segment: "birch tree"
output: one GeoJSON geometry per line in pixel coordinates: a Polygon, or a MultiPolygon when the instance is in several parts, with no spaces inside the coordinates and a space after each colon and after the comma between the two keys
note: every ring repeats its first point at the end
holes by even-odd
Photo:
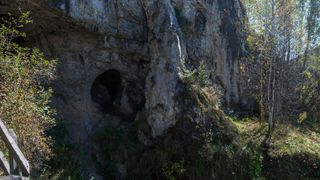
{"type": "MultiPolygon", "coordinates": [[[[255,73],[259,75],[259,82],[260,90],[257,96],[260,102],[261,114],[266,111],[270,133],[273,130],[277,119],[285,118],[282,111],[287,105],[286,98],[284,98],[290,90],[288,87],[290,79],[288,72],[293,61],[297,61],[303,58],[303,68],[307,62],[307,57],[309,50],[315,48],[318,43],[318,36],[320,32],[319,23],[320,1],[316,0],[246,0],[245,4],[247,11],[249,22],[249,28],[251,31],[251,36],[256,36],[260,41],[253,45],[258,46],[256,54],[257,54],[255,63],[259,64],[259,72],[255,73]]],[[[261,115],[261,120],[264,120],[264,115],[261,115]]]]}

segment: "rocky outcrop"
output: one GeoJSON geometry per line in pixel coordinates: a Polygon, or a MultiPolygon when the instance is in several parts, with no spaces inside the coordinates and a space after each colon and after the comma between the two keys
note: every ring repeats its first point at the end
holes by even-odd
{"type": "MultiPolygon", "coordinates": [[[[131,1],[116,1],[88,0],[78,1],[57,1],[53,5],[60,8],[64,13],[83,25],[88,31],[99,33],[100,39],[95,43],[100,45],[96,48],[83,48],[77,54],[84,54],[87,58],[88,63],[100,64],[96,68],[106,70],[112,68],[122,71],[134,69],[133,60],[145,63],[146,69],[143,76],[131,81],[140,83],[140,92],[144,90],[145,102],[144,109],[147,114],[147,119],[151,127],[153,136],[159,135],[176,122],[176,116],[180,109],[175,97],[179,95],[179,81],[183,73],[183,68],[195,68],[201,64],[205,65],[210,74],[211,82],[220,84],[224,87],[226,105],[231,106],[239,101],[239,68],[238,59],[243,49],[242,36],[241,32],[243,17],[243,12],[240,2],[231,0],[225,1],[220,0],[200,1],[191,0],[183,1],[178,0],[152,1],[135,0],[131,1]],[[102,60],[95,60],[96,57],[91,57],[87,54],[97,54],[102,60]],[[127,63],[127,67],[113,66],[120,63],[127,63]],[[109,65],[100,65],[104,61],[111,61],[109,65]],[[111,58],[104,53],[111,50],[111,58]],[[127,57],[128,53],[135,57],[127,57]],[[96,49],[103,49],[98,52],[96,49]],[[123,59],[119,59],[122,55],[123,59]]],[[[75,72],[65,68],[63,70],[72,73],[73,80],[79,79],[83,82],[84,78],[75,72]]],[[[94,70],[89,70],[88,74],[94,78],[101,72],[94,70]]],[[[141,69],[128,73],[132,75],[142,73],[141,69]]],[[[91,86],[93,79],[88,79],[87,88],[91,86]]],[[[58,51],[52,54],[62,55],[58,51]]],[[[80,69],[87,69],[84,64],[80,69]]],[[[81,64],[79,59],[74,63],[81,64]]],[[[72,60],[66,60],[68,64],[72,60]]],[[[82,99],[87,96],[81,95],[82,99]]]]}
{"type": "Polygon", "coordinates": [[[80,122],[87,128],[92,128],[95,120],[99,118],[87,114],[97,115],[91,96],[91,88],[96,78],[105,71],[115,69],[121,73],[123,81],[122,92],[118,100],[118,106],[129,115],[133,115],[142,110],[147,114],[147,119],[152,130],[153,137],[159,135],[177,122],[176,116],[182,108],[176,100],[181,88],[179,84],[184,68],[191,69],[195,68],[201,64],[205,65],[212,83],[219,84],[224,88],[225,102],[228,107],[239,102],[239,64],[238,59],[244,47],[242,30],[243,12],[240,2],[236,0],[212,0],[208,1],[184,0],[146,1],[142,0],[122,1],[84,0],[48,1],[34,0],[28,2],[25,7],[31,9],[35,24],[30,29],[30,35],[29,44],[38,46],[50,56],[59,58],[58,80],[55,85],[56,93],[56,103],[61,111],[64,118],[76,123],[80,122]]]}
{"type": "MultiPolygon", "coordinates": [[[[53,84],[55,95],[53,103],[57,109],[59,117],[70,124],[71,139],[86,144],[90,135],[98,128],[107,121],[113,123],[132,122],[137,117],[144,117],[151,131],[151,137],[157,137],[176,124],[185,107],[182,95],[185,87],[182,81],[185,71],[204,65],[209,75],[208,80],[211,84],[218,84],[222,86],[225,94],[225,104],[230,107],[238,102],[240,97],[239,76],[239,59],[244,47],[242,30],[243,11],[239,0],[93,0],[30,0],[19,2],[20,6],[30,11],[35,23],[27,28],[28,34],[27,45],[40,47],[48,56],[58,58],[58,66],[57,79],[53,84]]],[[[1,13],[15,9],[15,4],[6,0],[2,4],[1,13]]]]}

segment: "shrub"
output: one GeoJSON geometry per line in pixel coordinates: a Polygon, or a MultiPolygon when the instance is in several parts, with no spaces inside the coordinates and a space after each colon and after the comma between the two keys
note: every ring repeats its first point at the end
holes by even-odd
{"type": "Polygon", "coordinates": [[[183,175],[186,170],[184,167],[184,162],[182,161],[180,162],[174,162],[166,164],[163,168],[163,173],[164,171],[165,177],[169,180],[174,180],[178,177],[182,175],[183,175]]]}
{"type": "Polygon", "coordinates": [[[252,155],[251,155],[249,163],[249,173],[251,178],[256,179],[261,179],[262,167],[263,156],[260,153],[256,152],[252,155]]]}
{"type": "Polygon", "coordinates": [[[210,83],[209,78],[210,80],[210,75],[206,70],[205,66],[202,64],[197,68],[193,70],[185,70],[184,77],[185,81],[189,84],[196,84],[200,86],[201,87],[208,86],[210,83]]]}
{"type": "Polygon", "coordinates": [[[37,48],[30,49],[17,44],[15,41],[16,37],[25,38],[26,34],[20,30],[27,24],[32,23],[29,17],[29,13],[22,13],[21,17],[16,18],[9,15],[9,19],[3,19],[0,25],[0,116],[9,128],[13,128],[18,137],[19,145],[29,161],[33,170],[39,169],[45,159],[50,156],[50,137],[46,137],[45,130],[55,124],[52,116],[54,112],[48,105],[52,91],[48,86],[49,81],[53,79],[55,70],[56,61],[46,59],[42,53],[37,48]]]}

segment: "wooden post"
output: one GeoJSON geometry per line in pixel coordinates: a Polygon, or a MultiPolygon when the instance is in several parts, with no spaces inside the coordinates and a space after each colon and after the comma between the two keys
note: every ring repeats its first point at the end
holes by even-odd
{"type": "MultiPolygon", "coordinates": [[[[10,150],[9,151],[9,161],[10,171],[10,175],[19,175],[19,171],[16,161],[14,159],[14,153],[12,149],[10,150]]],[[[17,143],[17,137],[13,129],[8,129],[10,134],[17,145],[18,141],[17,143]]]]}
{"type": "Polygon", "coordinates": [[[0,150],[0,166],[2,170],[3,170],[5,175],[10,175],[10,168],[9,164],[4,155],[0,150]]]}
{"type": "Polygon", "coordinates": [[[12,154],[15,160],[22,172],[24,176],[25,176],[29,177],[30,175],[29,163],[28,162],[23,154],[19,148],[17,144],[10,134],[8,129],[6,127],[2,120],[0,118],[0,135],[3,141],[5,142],[6,146],[12,154]]]}

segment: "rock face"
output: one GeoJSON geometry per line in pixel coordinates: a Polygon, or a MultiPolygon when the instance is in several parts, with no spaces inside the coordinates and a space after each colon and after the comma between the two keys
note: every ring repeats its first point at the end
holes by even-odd
{"type": "Polygon", "coordinates": [[[185,68],[195,68],[201,64],[205,65],[210,75],[210,82],[221,84],[225,91],[225,101],[228,107],[239,101],[239,66],[238,59],[244,47],[241,31],[243,18],[243,11],[239,0],[136,0],[72,0],[50,1],[33,0],[26,3],[26,8],[30,8],[36,23],[31,29],[29,44],[38,46],[49,55],[59,59],[58,78],[55,84],[55,103],[63,118],[75,124],[77,130],[80,123],[83,128],[90,130],[102,118],[97,116],[104,116],[97,112],[97,103],[92,100],[92,86],[98,76],[109,70],[117,70],[121,76],[121,91],[116,100],[117,111],[121,112],[129,116],[134,116],[138,112],[142,111],[146,114],[153,136],[161,135],[165,130],[176,123],[176,116],[180,110],[179,103],[176,99],[181,89],[179,84],[185,68]],[[48,3],[55,9],[49,8],[48,3]],[[55,8],[62,13],[56,12],[55,8]]]}
{"type": "MultiPolygon", "coordinates": [[[[244,48],[242,29],[244,16],[240,0],[57,0],[29,0],[22,6],[30,10],[35,23],[28,28],[29,36],[26,43],[31,46],[36,46],[43,50],[48,56],[58,58],[58,76],[53,85],[55,94],[53,103],[57,109],[61,119],[70,123],[71,139],[85,143],[90,135],[105,121],[121,121],[128,122],[133,121],[137,115],[145,117],[153,138],[161,135],[169,128],[175,125],[184,106],[181,95],[184,88],[181,80],[186,69],[194,69],[203,64],[210,75],[208,80],[213,84],[218,84],[223,87],[225,96],[225,104],[230,107],[238,102],[240,97],[239,80],[239,64],[238,60],[244,48]]],[[[1,6],[8,9],[14,9],[13,3],[5,0],[1,6]]]]}
{"type": "Polygon", "coordinates": [[[203,63],[210,73],[210,82],[222,84],[225,91],[225,101],[228,106],[239,102],[239,87],[238,83],[239,71],[238,58],[241,54],[243,47],[241,30],[242,26],[243,12],[239,0],[209,0],[205,1],[187,0],[171,0],[155,1],[133,0],[128,1],[104,0],[67,0],[52,4],[84,26],[88,32],[56,32],[47,34],[43,33],[38,36],[37,44],[47,50],[52,55],[58,56],[61,61],[58,91],[63,105],[64,117],[68,113],[67,119],[83,122],[85,124],[92,124],[92,117],[88,117],[88,111],[94,106],[91,101],[90,90],[95,79],[104,72],[110,69],[115,69],[121,73],[123,84],[121,96],[118,103],[122,110],[131,113],[135,113],[143,109],[146,114],[153,136],[157,136],[176,123],[176,117],[180,109],[176,96],[179,96],[179,81],[183,75],[183,68],[194,68],[203,63]]]}

